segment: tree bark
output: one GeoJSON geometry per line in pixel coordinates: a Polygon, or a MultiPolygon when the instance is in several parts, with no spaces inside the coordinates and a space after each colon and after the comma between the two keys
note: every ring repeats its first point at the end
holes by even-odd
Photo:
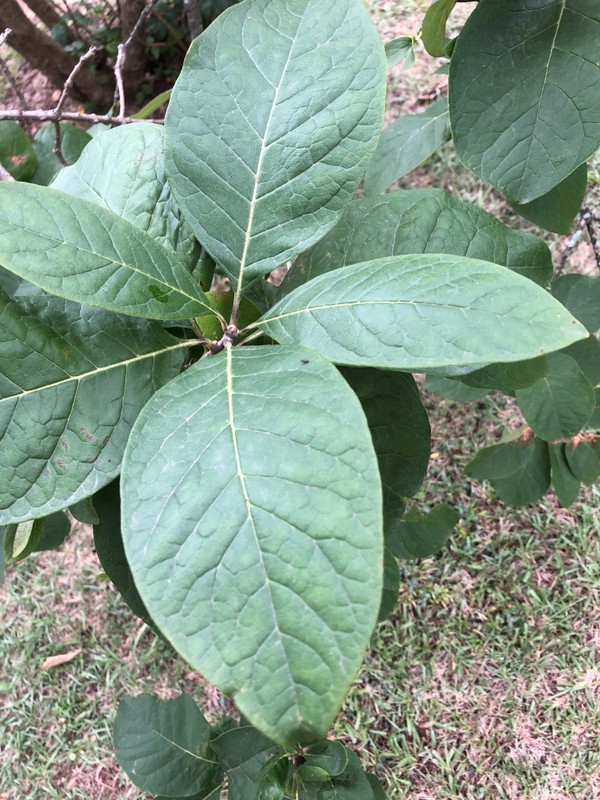
{"type": "MultiPolygon", "coordinates": [[[[139,90],[144,82],[146,71],[146,53],[144,24],[142,25],[134,38],[127,47],[125,65],[123,72],[123,81],[126,94],[130,96],[139,90]]],[[[145,0],[120,0],[121,34],[122,42],[126,43],[146,5],[145,0]]]]}
{"type": "MultiPolygon", "coordinates": [[[[74,68],[76,63],[69,54],[65,52],[57,42],[37,27],[24,13],[16,0],[2,0],[2,8],[0,26],[12,28],[12,33],[7,43],[23,56],[34,68],[40,71],[58,88],[62,88],[67,78],[74,68]]],[[[93,74],[83,68],[75,77],[72,96],[80,102],[91,101],[99,108],[109,108],[112,102],[113,86],[110,75],[99,73],[93,74]]]]}
{"type": "Polygon", "coordinates": [[[45,26],[50,30],[53,26],[62,24],[63,22],[55,7],[47,0],[24,0],[26,4],[36,15],[45,26]]]}

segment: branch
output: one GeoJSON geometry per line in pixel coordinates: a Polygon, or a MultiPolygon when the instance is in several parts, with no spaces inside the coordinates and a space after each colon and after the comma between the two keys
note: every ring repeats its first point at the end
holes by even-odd
{"type": "Polygon", "coordinates": [[[114,70],[116,82],[115,102],[118,102],[119,114],[119,118],[124,118],[125,114],[125,96],[123,78],[123,72],[125,67],[127,55],[127,50],[138,34],[142,26],[150,14],[157,0],[150,0],[143,10],[125,42],[118,45],[118,53],[114,70]]]}
{"type": "Polygon", "coordinates": [[[61,95],[54,110],[56,118],[53,121],[56,137],[54,151],[63,165],[67,166],[68,164],[62,152],[61,143],[60,120],[64,105],[68,97],[69,92],[72,88],[75,77],[85,64],[98,53],[100,48],[96,46],[92,46],[85,54],[83,54],[65,81],[61,95]]]}
{"type": "MultiPolygon", "coordinates": [[[[61,121],[88,122],[91,124],[97,124],[99,123],[114,126],[139,122],[140,120],[133,117],[118,117],[108,114],[98,114],[62,111],[59,116],[56,113],[56,107],[52,109],[38,110],[27,110],[25,111],[0,109],[0,120],[15,120],[21,122],[54,122],[61,121]]],[[[143,121],[158,124],[164,124],[164,119],[148,119],[143,121]]]]}
{"type": "Polygon", "coordinates": [[[184,7],[191,37],[193,40],[203,32],[203,21],[198,4],[195,0],[184,0],[184,7]]]}
{"type": "Polygon", "coordinates": [[[10,28],[6,28],[2,34],[0,34],[0,46],[4,45],[4,44],[10,35],[11,35],[12,31],[10,28]]]}
{"type": "Polygon", "coordinates": [[[598,221],[587,206],[581,209],[581,217],[583,223],[587,229],[597,267],[600,271],[600,243],[595,231],[594,222],[598,221]]]}
{"type": "MultiPolygon", "coordinates": [[[[0,71],[11,88],[17,100],[20,110],[24,110],[27,104],[26,103],[25,98],[17,82],[13,76],[11,71],[8,66],[7,62],[0,56],[0,71]]],[[[0,47],[8,38],[12,32],[8,27],[0,37],[0,47]]],[[[31,136],[31,126],[29,123],[25,123],[27,131],[31,136]]]]}

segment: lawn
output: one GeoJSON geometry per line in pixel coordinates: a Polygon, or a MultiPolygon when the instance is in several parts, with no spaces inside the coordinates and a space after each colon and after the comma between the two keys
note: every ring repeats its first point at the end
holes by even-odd
{"type": "MultiPolygon", "coordinates": [[[[416,502],[423,507],[445,501],[460,512],[460,521],[444,551],[434,558],[404,564],[398,602],[392,617],[377,628],[361,671],[331,734],[342,737],[381,778],[391,800],[592,800],[600,797],[600,663],[600,487],[588,488],[572,508],[562,509],[553,495],[526,509],[507,509],[486,485],[470,482],[462,470],[479,446],[494,442],[506,425],[516,425],[518,413],[506,398],[493,394],[463,406],[424,392],[433,425],[433,453],[426,482],[416,502]]],[[[118,701],[127,693],[154,692],[165,698],[190,691],[211,720],[233,706],[180,659],[149,628],[132,615],[102,573],[89,527],[77,525],[61,550],[32,556],[9,570],[0,592],[0,800],[123,800],[142,797],[115,765],[110,732],[118,701]],[[46,658],[71,652],[69,662],[48,668],[46,658]]],[[[510,225],[523,225],[507,209],[501,197],[460,167],[448,146],[429,163],[401,181],[401,186],[436,185],[482,205],[510,225]]],[[[391,71],[389,83],[390,115],[421,110],[444,88],[444,76],[431,74],[430,60],[420,52],[413,72],[391,71]]],[[[385,40],[416,31],[427,1],[370,0],[371,12],[385,40]]],[[[590,249],[583,240],[566,269],[590,269],[590,249]]],[[[591,168],[592,201],[600,208],[598,164],[591,168]]],[[[558,261],[569,237],[546,236],[558,261]]],[[[454,19],[464,19],[472,5],[464,4],[454,19]]]]}

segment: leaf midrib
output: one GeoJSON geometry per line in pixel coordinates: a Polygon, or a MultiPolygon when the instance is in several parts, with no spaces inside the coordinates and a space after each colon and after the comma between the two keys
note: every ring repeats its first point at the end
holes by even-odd
{"type": "Polygon", "coordinates": [[[3,403],[10,401],[19,400],[24,397],[66,384],[68,384],[74,381],[79,382],[103,372],[107,372],[117,368],[126,367],[130,364],[149,358],[153,358],[163,354],[185,348],[189,348],[193,342],[189,341],[185,341],[151,352],[145,354],[141,354],[129,359],[123,360],[76,375],[69,376],[68,378],[43,385],[34,389],[24,390],[16,394],[0,398],[0,408],[3,403]]]}

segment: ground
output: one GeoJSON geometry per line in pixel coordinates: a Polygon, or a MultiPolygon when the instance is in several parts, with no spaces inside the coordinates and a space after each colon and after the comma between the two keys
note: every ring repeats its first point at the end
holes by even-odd
{"type": "MultiPolygon", "coordinates": [[[[600,683],[600,548],[598,540],[600,488],[588,489],[570,510],[562,509],[552,494],[533,508],[510,510],[498,501],[488,486],[470,482],[462,469],[478,445],[493,443],[506,423],[515,423],[515,409],[499,394],[462,407],[425,393],[433,424],[433,457],[419,504],[449,502],[462,518],[445,551],[435,558],[404,565],[398,603],[392,618],[378,627],[361,671],[333,732],[355,748],[384,781],[390,800],[592,800],[600,797],[600,756],[598,750],[600,683]]],[[[11,569],[0,594],[0,800],[127,800],[143,797],[116,767],[109,733],[119,699],[127,693],[154,692],[165,698],[183,690],[191,692],[211,719],[232,707],[130,613],[102,574],[89,529],[78,524],[62,550],[32,557],[11,569]],[[47,657],[79,651],[68,663],[44,669],[47,657]]],[[[502,198],[460,167],[448,146],[429,164],[412,173],[401,185],[441,185],[462,198],[477,201],[509,224],[523,224],[509,214],[502,198]]],[[[414,71],[389,73],[390,114],[420,111],[444,88],[444,76],[433,75],[429,58],[419,50],[414,71]]],[[[427,1],[371,0],[371,13],[384,39],[417,31],[427,1]]],[[[52,105],[58,96],[22,65],[19,74],[31,106],[52,105]]],[[[570,271],[589,271],[595,266],[585,237],[567,264],[570,271]]],[[[549,236],[557,261],[570,237],[549,236]]],[[[468,3],[458,7],[451,24],[456,28],[472,8],[468,3]]],[[[598,198],[597,169],[592,169],[592,201],[598,198]]],[[[15,101],[5,94],[4,105],[15,101]]]]}

